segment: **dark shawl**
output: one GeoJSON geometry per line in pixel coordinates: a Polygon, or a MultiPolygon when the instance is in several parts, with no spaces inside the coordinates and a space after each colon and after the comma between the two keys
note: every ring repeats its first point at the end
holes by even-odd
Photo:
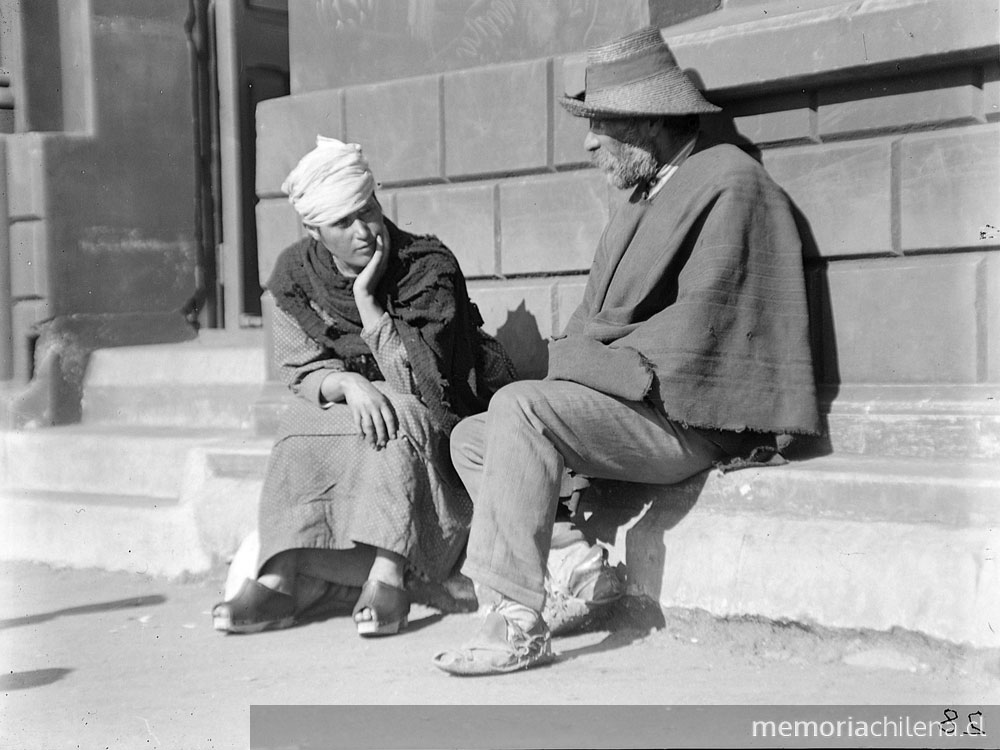
{"type": "MultiPolygon", "coordinates": [[[[476,329],[483,323],[476,307],[469,299],[464,278],[452,253],[435,237],[408,234],[386,219],[392,256],[375,295],[391,317],[403,342],[421,401],[429,408],[434,425],[448,434],[461,418],[485,410],[489,395],[477,387],[476,358],[479,342],[476,329]]],[[[352,292],[353,280],[340,274],[329,251],[317,241],[306,238],[286,249],[278,260],[267,286],[279,307],[295,319],[306,334],[352,370],[372,380],[381,378],[374,356],[360,335],[363,326],[352,292]],[[331,321],[327,322],[316,310],[320,308],[331,321]]]]}
{"type": "Polygon", "coordinates": [[[814,434],[819,431],[800,238],[787,197],[756,162],[735,147],[722,145],[694,152],[652,200],[645,200],[638,191],[614,214],[599,244],[583,300],[569,322],[564,335],[550,344],[549,378],[571,380],[627,400],[649,399],[674,420],[690,426],[731,431],[814,434]]]}

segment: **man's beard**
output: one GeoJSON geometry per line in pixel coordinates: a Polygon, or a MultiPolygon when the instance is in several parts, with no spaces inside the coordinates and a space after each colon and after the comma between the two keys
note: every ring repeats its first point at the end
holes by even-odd
{"type": "Polygon", "coordinates": [[[658,172],[658,165],[653,153],[653,143],[651,138],[648,143],[634,144],[619,141],[620,145],[618,157],[613,155],[603,148],[599,148],[592,156],[593,163],[605,172],[610,183],[620,189],[630,189],[643,182],[650,182],[658,172]]]}

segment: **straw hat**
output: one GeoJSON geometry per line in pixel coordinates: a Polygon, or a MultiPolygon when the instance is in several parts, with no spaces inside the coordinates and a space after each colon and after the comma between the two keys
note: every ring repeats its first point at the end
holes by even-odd
{"type": "Polygon", "coordinates": [[[562,96],[559,103],[573,115],[580,117],[651,116],[668,116],[717,112],[721,109],[706,100],[679,66],[657,28],[647,27],[614,41],[588,50],[585,89],[576,96],[562,96]]]}

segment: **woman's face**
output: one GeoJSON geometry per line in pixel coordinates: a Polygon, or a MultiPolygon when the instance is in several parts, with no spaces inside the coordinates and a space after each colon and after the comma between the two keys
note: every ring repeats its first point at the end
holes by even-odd
{"type": "Polygon", "coordinates": [[[388,236],[380,206],[373,195],[361,209],[335,222],[318,226],[307,226],[307,230],[311,237],[323,244],[340,264],[357,273],[364,269],[376,250],[376,238],[381,235],[383,240],[383,245],[388,251],[388,236]]]}

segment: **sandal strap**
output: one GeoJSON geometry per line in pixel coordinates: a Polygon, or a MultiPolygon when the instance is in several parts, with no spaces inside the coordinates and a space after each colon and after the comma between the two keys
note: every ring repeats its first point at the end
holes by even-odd
{"type": "Polygon", "coordinates": [[[356,615],[365,608],[372,610],[375,621],[384,622],[398,620],[409,613],[410,605],[409,599],[405,590],[371,578],[363,586],[359,597],[354,607],[353,614],[356,615]]]}

